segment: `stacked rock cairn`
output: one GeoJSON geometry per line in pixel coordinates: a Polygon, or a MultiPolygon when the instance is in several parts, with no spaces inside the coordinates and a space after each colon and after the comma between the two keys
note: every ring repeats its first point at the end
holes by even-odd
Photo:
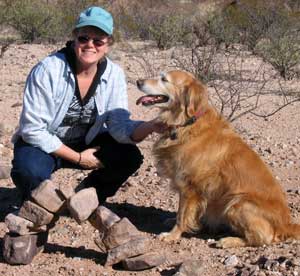
{"type": "Polygon", "coordinates": [[[6,261],[11,264],[29,264],[38,253],[42,252],[47,241],[49,231],[55,224],[59,217],[59,213],[64,209],[67,208],[74,219],[80,224],[87,220],[99,231],[99,238],[97,244],[101,251],[107,253],[107,258],[104,266],[111,266],[118,263],[122,264],[124,269],[133,271],[149,269],[158,266],[165,262],[165,256],[158,252],[151,251],[151,239],[147,237],[141,232],[125,217],[121,219],[120,217],[104,206],[100,205],[95,188],[85,188],[76,193],[71,185],[59,185],[50,180],[45,180],[36,189],[32,191],[30,199],[24,202],[19,210],[6,216],[5,221],[7,227],[9,231],[4,237],[3,242],[3,256],[6,261]]]}

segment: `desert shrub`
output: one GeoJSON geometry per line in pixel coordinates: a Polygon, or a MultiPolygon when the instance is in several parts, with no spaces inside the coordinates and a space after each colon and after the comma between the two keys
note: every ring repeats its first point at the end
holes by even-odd
{"type": "Polygon", "coordinates": [[[158,17],[149,27],[150,38],[156,41],[158,49],[167,49],[177,45],[185,40],[185,37],[191,32],[191,28],[184,16],[177,14],[165,16],[158,17]]]}
{"type": "Polygon", "coordinates": [[[251,51],[254,49],[258,41],[265,37],[267,30],[276,22],[280,22],[283,16],[284,7],[281,1],[277,0],[267,2],[258,0],[242,0],[238,2],[238,4],[229,6],[221,15],[221,19],[215,18],[215,20],[220,20],[221,24],[215,23],[214,26],[219,27],[214,29],[214,33],[226,41],[226,37],[229,32],[229,39],[234,38],[234,41],[247,45],[251,51]],[[228,31],[223,32],[224,29],[228,31]]]}
{"type": "Polygon", "coordinates": [[[190,11],[184,11],[180,5],[178,6],[171,1],[145,1],[141,0],[141,1],[124,1],[113,4],[111,8],[114,15],[116,26],[122,37],[126,39],[131,39],[154,40],[160,49],[167,49],[183,41],[185,34],[191,31],[188,16],[185,15],[190,11]]]}
{"type": "Polygon", "coordinates": [[[276,0],[268,2],[255,0],[241,0],[235,5],[231,5],[221,13],[211,17],[207,23],[207,28],[210,35],[209,44],[216,44],[217,48],[221,43],[225,43],[226,47],[236,43],[242,44],[246,46],[255,54],[264,58],[264,60],[272,64],[282,77],[286,78],[290,78],[295,75],[294,68],[300,63],[299,54],[299,16],[297,12],[296,3],[287,3],[294,8],[294,10],[280,1],[276,0]]]}
{"type": "Polygon", "coordinates": [[[142,1],[140,2],[133,2],[128,6],[124,6],[117,2],[116,4],[111,7],[114,18],[117,34],[116,32],[117,39],[138,39],[149,40],[149,23],[151,20],[152,13],[149,11],[150,7],[145,7],[145,3],[142,1]]]}
{"type": "Polygon", "coordinates": [[[284,79],[289,79],[295,76],[295,68],[300,62],[300,29],[299,18],[287,17],[278,24],[273,24],[269,29],[267,33],[265,38],[256,46],[256,53],[264,58],[268,62],[274,66],[274,67],[284,79]]]}
{"type": "Polygon", "coordinates": [[[83,0],[81,1],[69,0],[45,1],[41,0],[16,0],[12,1],[8,0],[3,0],[1,4],[3,7],[0,14],[1,19],[0,23],[5,24],[12,27],[18,31],[23,41],[28,42],[55,42],[64,39],[70,35],[76,18],[83,9],[94,4],[98,5],[103,1],[83,0]]]}
{"type": "Polygon", "coordinates": [[[61,18],[62,18],[61,12],[57,10],[55,5],[50,5],[45,2],[37,0],[17,0],[13,1],[6,1],[5,16],[5,22],[10,26],[14,28],[18,31],[20,35],[22,40],[29,42],[38,41],[42,39],[47,39],[51,41],[53,37],[55,38],[54,34],[59,33],[60,27],[62,24],[61,18]]]}
{"type": "Polygon", "coordinates": [[[183,51],[180,51],[180,54],[173,55],[174,61],[176,67],[192,73],[198,79],[200,79],[206,83],[216,78],[214,67],[215,65],[215,57],[217,53],[217,48],[213,45],[207,45],[205,46],[198,46],[188,49],[183,49],[183,51]]]}

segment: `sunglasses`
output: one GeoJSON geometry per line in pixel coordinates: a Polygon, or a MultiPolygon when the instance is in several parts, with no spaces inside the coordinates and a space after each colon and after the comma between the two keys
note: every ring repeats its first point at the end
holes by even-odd
{"type": "Polygon", "coordinates": [[[103,41],[103,37],[102,39],[98,38],[91,38],[88,36],[78,36],[77,39],[80,44],[86,44],[91,40],[93,43],[95,47],[99,47],[104,45],[108,42],[103,41]]]}

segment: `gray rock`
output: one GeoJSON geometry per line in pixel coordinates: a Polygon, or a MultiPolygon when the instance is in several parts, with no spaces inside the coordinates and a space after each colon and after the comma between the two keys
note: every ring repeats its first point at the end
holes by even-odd
{"type": "Polygon", "coordinates": [[[138,237],[141,236],[141,232],[137,230],[137,228],[126,218],[124,218],[117,222],[110,227],[104,235],[103,242],[108,250],[109,250],[116,247],[128,242],[129,241],[138,237]]]}
{"type": "Polygon", "coordinates": [[[93,212],[95,211],[99,204],[98,198],[97,196],[96,189],[92,187],[81,190],[72,196],[69,200],[68,204],[68,208],[73,218],[79,223],[80,223],[88,219],[93,212]]]}
{"type": "Polygon", "coordinates": [[[149,249],[150,244],[150,240],[147,238],[137,238],[139,239],[131,240],[126,243],[112,249],[108,251],[107,259],[105,265],[106,266],[110,266],[119,262],[125,259],[146,253],[149,249]]]}
{"type": "Polygon", "coordinates": [[[238,264],[239,260],[236,256],[237,255],[233,255],[228,257],[227,257],[224,262],[225,266],[236,266],[238,264]]]}
{"type": "Polygon", "coordinates": [[[264,263],[263,268],[267,270],[271,270],[279,266],[279,262],[275,260],[270,259],[268,260],[264,263]]]}
{"type": "Polygon", "coordinates": [[[10,134],[14,131],[15,127],[13,125],[0,123],[0,137],[6,135],[10,134]]]}
{"type": "Polygon", "coordinates": [[[97,229],[101,232],[105,232],[115,223],[119,221],[120,221],[120,217],[107,208],[103,206],[99,206],[91,216],[89,219],[90,223],[97,229]]]}
{"type": "Polygon", "coordinates": [[[156,252],[152,252],[150,253],[146,253],[146,254],[131,258],[128,258],[122,261],[122,264],[125,269],[133,271],[136,271],[148,269],[158,266],[164,263],[166,260],[165,256],[156,252]]]}
{"type": "Polygon", "coordinates": [[[29,220],[34,223],[35,227],[36,226],[46,225],[50,223],[54,217],[54,215],[43,208],[34,203],[30,201],[25,201],[20,209],[18,214],[19,216],[29,220]]]}
{"type": "Polygon", "coordinates": [[[198,260],[187,260],[189,261],[184,261],[180,266],[178,272],[173,276],[198,276],[205,275],[205,270],[204,272],[202,261],[198,260]]]}
{"type": "Polygon", "coordinates": [[[58,193],[58,187],[55,183],[50,180],[44,180],[38,187],[32,191],[31,196],[34,201],[39,205],[44,208],[53,213],[56,213],[62,206],[65,200],[58,193]]]}
{"type": "Polygon", "coordinates": [[[41,226],[37,227],[34,226],[33,222],[30,221],[24,218],[18,216],[17,213],[9,213],[5,218],[5,223],[10,232],[15,233],[21,235],[27,235],[36,233],[41,232],[45,232],[47,229],[46,225],[41,226]]]}
{"type": "Polygon", "coordinates": [[[75,192],[74,188],[71,185],[61,184],[59,186],[59,191],[63,197],[67,200],[72,197],[75,193],[75,192]]]}
{"type": "Polygon", "coordinates": [[[48,232],[41,233],[32,235],[18,236],[9,233],[4,236],[3,243],[3,256],[6,262],[10,264],[29,264],[37,254],[43,250],[44,245],[47,241],[48,236],[48,232]]]}

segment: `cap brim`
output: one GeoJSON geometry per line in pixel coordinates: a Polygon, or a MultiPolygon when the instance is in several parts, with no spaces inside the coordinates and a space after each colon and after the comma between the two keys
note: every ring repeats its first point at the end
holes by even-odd
{"type": "Polygon", "coordinates": [[[104,24],[100,24],[99,22],[88,21],[90,22],[84,22],[80,23],[75,26],[75,29],[87,26],[91,26],[96,27],[102,31],[109,35],[112,35],[112,31],[107,28],[104,24]]]}

